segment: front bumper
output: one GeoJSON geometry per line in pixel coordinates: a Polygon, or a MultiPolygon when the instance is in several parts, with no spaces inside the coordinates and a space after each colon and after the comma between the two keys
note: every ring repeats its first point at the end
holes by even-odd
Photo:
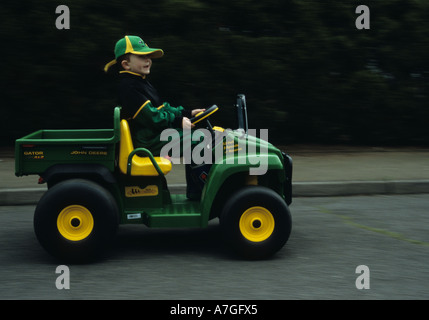
{"type": "Polygon", "coordinates": [[[284,161],[285,178],[283,191],[284,189],[284,191],[285,200],[288,206],[292,203],[292,177],[293,165],[292,158],[288,155],[286,153],[282,152],[283,157],[284,161]]]}

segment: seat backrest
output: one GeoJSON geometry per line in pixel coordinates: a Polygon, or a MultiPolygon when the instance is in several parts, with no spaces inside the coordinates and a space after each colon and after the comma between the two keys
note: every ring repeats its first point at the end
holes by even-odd
{"type": "Polygon", "coordinates": [[[120,116],[121,112],[121,108],[120,106],[116,106],[114,109],[114,121],[113,125],[114,131],[114,141],[115,143],[119,141],[120,137],[120,120],[121,122],[120,116]]]}
{"type": "Polygon", "coordinates": [[[134,150],[134,148],[131,136],[129,125],[127,121],[128,120],[123,119],[120,123],[120,139],[119,162],[119,167],[122,173],[126,174],[127,172],[127,163],[129,154],[134,150]]]}

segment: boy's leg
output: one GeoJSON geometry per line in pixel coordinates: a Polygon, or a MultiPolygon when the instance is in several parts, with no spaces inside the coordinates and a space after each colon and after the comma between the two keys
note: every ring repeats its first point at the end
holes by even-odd
{"type": "Polygon", "coordinates": [[[187,198],[193,200],[199,200],[201,197],[203,189],[211,167],[211,164],[204,164],[200,165],[186,164],[185,167],[186,176],[187,184],[187,198]]]}
{"type": "MultiPolygon", "coordinates": [[[[204,135],[198,131],[184,130],[178,129],[175,137],[171,140],[163,142],[163,145],[169,143],[170,150],[163,150],[168,152],[168,156],[172,157],[179,156],[178,152],[174,152],[180,150],[180,156],[182,157],[185,164],[185,173],[187,185],[187,196],[189,199],[196,200],[200,199],[203,188],[211,166],[211,164],[197,164],[193,161],[192,156],[193,148],[204,140],[204,135]],[[195,139],[191,139],[193,135],[195,139]]],[[[163,151],[160,156],[166,156],[167,154],[163,155],[163,151]]],[[[162,150],[162,146],[158,148],[162,150]]]]}
{"type": "MultiPolygon", "coordinates": [[[[199,200],[201,197],[202,191],[209,173],[212,164],[201,163],[203,164],[196,164],[194,160],[190,156],[190,165],[189,163],[185,165],[186,176],[187,186],[187,197],[192,200],[199,200]]],[[[190,145],[190,150],[184,149],[184,154],[191,155],[193,150],[195,146],[201,143],[204,139],[204,135],[199,131],[192,131],[193,140],[192,138],[190,142],[184,143],[185,147],[190,145]]]]}

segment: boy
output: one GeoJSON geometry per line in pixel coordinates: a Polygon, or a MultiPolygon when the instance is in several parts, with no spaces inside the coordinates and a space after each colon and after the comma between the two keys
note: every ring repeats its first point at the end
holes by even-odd
{"type": "MultiPolygon", "coordinates": [[[[162,148],[167,142],[160,139],[161,132],[165,129],[170,128],[177,128],[190,129],[193,127],[189,118],[206,109],[185,110],[182,106],[174,107],[167,102],[162,101],[157,91],[148,81],[147,77],[150,73],[153,58],[159,58],[163,56],[163,50],[151,48],[139,37],[135,36],[125,36],[116,43],[115,50],[115,59],[106,65],[105,72],[113,64],[118,63],[120,71],[119,94],[119,102],[122,108],[123,117],[129,121],[133,142],[135,147],[141,147],[149,149],[155,155],[159,155],[162,148]]],[[[182,130],[177,131],[182,135],[182,130]]]]}
{"type": "MultiPolygon", "coordinates": [[[[183,132],[180,128],[186,129],[190,129],[194,126],[189,119],[205,109],[185,110],[182,106],[174,107],[167,102],[162,101],[156,89],[151,85],[147,79],[152,65],[152,59],[163,57],[164,52],[160,49],[150,48],[139,36],[125,36],[116,43],[115,50],[115,59],[108,63],[104,69],[107,72],[110,67],[115,64],[119,65],[120,74],[119,91],[119,102],[122,107],[122,117],[128,120],[132,136],[133,142],[135,148],[141,147],[149,149],[154,155],[159,156],[162,148],[169,141],[161,141],[160,136],[163,130],[169,128],[179,128],[179,132],[181,140],[183,139],[183,132]]],[[[187,194],[188,198],[199,199],[203,185],[197,178],[200,172],[192,172],[190,166],[186,164],[187,194]]],[[[184,152],[181,148],[181,156],[184,152]]],[[[180,142],[180,146],[184,145],[180,142]]]]}

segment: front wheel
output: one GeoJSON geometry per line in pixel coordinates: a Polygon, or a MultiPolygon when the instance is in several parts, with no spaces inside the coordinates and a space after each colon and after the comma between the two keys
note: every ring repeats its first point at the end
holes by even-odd
{"type": "Polygon", "coordinates": [[[115,235],[119,219],[119,212],[114,198],[108,191],[98,184],[87,180],[76,179],[58,183],[46,192],[37,205],[34,216],[34,229],[38,240],[44,249],[53,256],[61,260],[73,262],[83,262],[98,257],[115,235]]]}
{"type": "Polygon", "coordinates": [[[248,259],[264,259],[274,254],[284,246],[290,235],[292,222],[290,212],[284,200],[275,192],[269,188],[258,186],[250,186],[242,189],[235,193],[227,202],[222,212],[220,221],[227,241],[238,254],[248,259]]]}

